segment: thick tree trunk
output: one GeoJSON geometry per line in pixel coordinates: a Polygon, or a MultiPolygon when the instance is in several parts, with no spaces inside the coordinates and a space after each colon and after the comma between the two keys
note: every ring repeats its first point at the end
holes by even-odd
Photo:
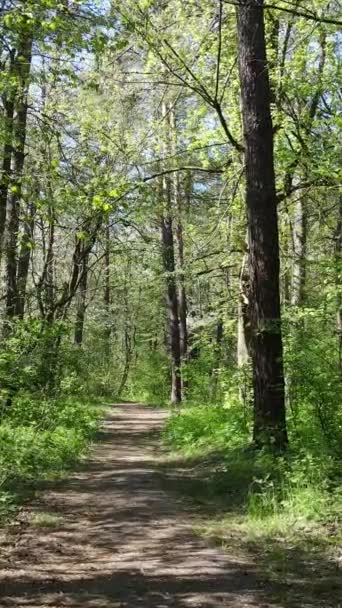
{"type": "Polygon", "coordinates": [[[284,389],[283,356],[280,311],[279,276],[279,240],[277,220],[277,207],[273,155],[273,132],[270,105],[270,89],[265,40],[263,13],[263,0],[240,0],[239,5],[236,9],[237,19],[239,71],[241,92],[245,154],[246,196],[248,227],[248,245],[249,249],[250,301],[249,305],[252,336],[252,352],[254,403],[254,441],[257,446],[269,445],[278,448],[284,448],[287,442],[284,389]]]}
{"type": "Polygon", "coordinates": [[[24,37],[18,48],[15,64],[15,71],[17,82],[17,90],[13,123],[13,145],[10,189],[7,205],[6,263],[6,317],[10,319],[16,315],[18,307],[17,262],[18,233],[19,229],[20,205],[22,193],[22,183],[25,155],[26,129],[27,123],[27,100],[32,54],[32,38],[24,37]]]}

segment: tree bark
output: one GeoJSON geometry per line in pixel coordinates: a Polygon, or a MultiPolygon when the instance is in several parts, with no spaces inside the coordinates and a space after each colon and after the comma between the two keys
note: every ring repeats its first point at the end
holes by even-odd
{"type": "MultiPolygon", "coordinates": [[[[11,178],[12,144],[15,91],[13,86],[9,93],[3,95],[4,115],[4,135],[5,139],[3,149],[2,165],[0,185],[0,263],[1,263],[3,248],[3,240],[5,232],[7,202],[9,185],[11,178]]],[[[15,78],[15,73],[14,69],[15,61],[15,49],[10,50],[9,80],[15,78]]]]}
{"type": "Polygon", "coordinates": [[[25,310],[26,298],[26,293],[28,274],[31,257],[32,246],[34,226],[35,206],[33,203],[29,203],[27,210],[27,217],[24,223],[24,233],[21,240],[20,254],[19,255],[17,277],[17,299],[16,314],[18,318],[23,319],[25,310]]]}
{"type": "Polygon", "coordinates": [[[27,122],[27,100],[32,54],[32,37],[24,33],[18,47],[15,63],[15,73],[17,81],[16,97],[14,106],[13,131],[13,145],[10,190],[7,203],[7,224],[6,247],[6,316],[9,320],[16,315],[18,307],[17,264],[18,233],[19,229],[20,205],[22,193],[22,183],[25,155],[26,130],[27,122]]]}
{"type": "Polygon", "coordinates": [[[84,328],[85,315],[87,306],[86,301],[87,292],[88,276],[88,255],[84,257],[82,262],[81,275],[79,283],[78,292],[78,299],[77,304],[75,325],[74,338],[74,342],[76,346],[81,346],[83,342],[84,328]]]}
{"type": "MultiPolygon", "coordinates": [[[[168,320],[169,340],[169,344],[171,359],[171,403],[176,404],[181,402],[182,398],[181,366],[181,359],[180,336],[178,310],[177,288],[175,274],[175,269],[174,246],[172,220],[170,212],[166,212],[161,219],[161,238],[163,269],[165,274],[166,286],[166,304],[168,320]]],[[[169,187],[164,185],[163,190],[169,191],[169,187]]]]}
{"type": "Polygon", "coordinates": [[[300,306],[304,303],[304,295],[306,272],[306,254],[307,232],[307,216],[303,197],[299,197],[294,206],[294,214],[292,228],[293,254],[292,280],[291,283],[291,305],[300,306]]]}
{"type": "Polygon", "coordinates": [[[336,306],[336,332],[337,338],[338,360],[338,368],[341,373],[342,371],[342,304],[341,285],[342,263],[342,196],[340,195],[337,221],[335,237],[335,256],[336,278],[337,299],[336,306]]]}
{"type": "Polygon", "coordinates": [[[240,273],[239,288],[238,314],[237,333],[237,361],[238,367],[242,367],[249,362],[251,336],[249,306],[249,298],[250,300],[248,275],[247,264],[247,255],[244,255],[240,273]]]}
{"type": "Polygon", "coordinates": [[[273,131],[270,104],[271,98],[265,39],[263,12],[263,0],[241,0],[236,10],[238,38],[238,54],[244,138],[246,191],[248,231],[250,296],[250,316],[252,335],[251,349],[253,372],[254,406],[254,442],[259,447],[266,445],[282,450],[287,443],[285,408],[283,360],[279,283],[279,244],[273,151],[273,131]]]}
{"type": "Polygon", "coordinates": [[[109,216],[107,219],[105,230],[105,269],[104,271],[105,275],[104,298],[104,304],[106,317],[105,318],[105,347],[108,359],[109,358],[111,349],[111,345],[110,343],[112,331],[111,306],[111,298],[110,275],[110,261],[111,263],[110,254],[110,233],[109,216]]]}
{"type": "Polygon", "coordinates": [[[213,366],[211,372],[210,399],[215,400],[217,396],[217,392],[219,376],[222,354],[222,342],[224,334],[224,326],[222,318],[218,318],[216,325],[216,332],[214,350],[213,362],[213,366]]]}
{"type": "MultiPolygon", "coordinates": [[[[184,359],[187,353],[188,347],[187,314],[187,302],[185,282],[184,250],[182,214],[183,216],[181,188],[179,173],[175,172],[173,175],[173,180],[175,219],[175,231],[176,253],[178,277],[178,304],[179,324],[180,342],[181,358],[184,359]]],[[[170,107],[169,111],[171,136],[172,140],[172,152],[175,156],[177,149],[177,128],[174,107],[170,107]]]]}
{"type": "MultiPolygon", "coordinates": [[[[163,269],[165,277],[166,291],[166,306],[167,316],[169,349],[171,361],[171,403],[176,404],[182,401],[181,353],[180,332],[175,256],[173,225],[172,183],[170,174],[164,174],[160,180],[160,201],[162,209],[160,220],[160,231],[162,262],[163,269]]],[[[162,147],[165,154],[170,156],[171,149],[170,116],[170,107],[169,109],[164,101],[162,104],[161,115],[165,124],[162,142],[162,147]]]]}

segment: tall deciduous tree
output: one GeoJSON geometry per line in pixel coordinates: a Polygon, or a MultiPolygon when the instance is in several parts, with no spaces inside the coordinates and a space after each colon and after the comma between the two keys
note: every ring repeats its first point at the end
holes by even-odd
{"type": "Polygon", "coordinates": [[[279,241],[277,217],[277,204],[273,152],[273,131],[270,105],[271,94],[266,53],[263,0],[240,0],[236,9],[237,21],[239,73],[241,91],[244,143],[246,190],[246,199],[248,226],[249,276],[249,307],[252,335],[252,354],[254,397],[254,440],[257,445],[273,444],[278,448],[283,448],[287,442],[284,387],[283,352],[281,325],[279,278],[279,241]]]}

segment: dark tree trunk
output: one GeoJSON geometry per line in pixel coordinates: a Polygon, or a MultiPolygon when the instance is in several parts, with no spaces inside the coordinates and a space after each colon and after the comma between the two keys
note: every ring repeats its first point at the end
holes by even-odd
{"type": "Polygon", "coordinates": [[[279,449],[285,448],[287,441],[285,410],[283,360],[279,284],[279,242],[273,154],[273,132],[270,105],[270,87],[266,52],[263,13],[263,0],[241,0],[236,10],[237,18],[239,70],[242,106],[245,154],[246,198],[248,226],[249,265],[250,285],[250,316],[252,335],[252,353],[254,400],[254,441],[257,446],[269,445],[279,449]]]}
{"type": "Polygon", "coordinates": [[[26,130],[27,122],[27,98],[32,54],[32,38],[27,36],[22,39],[17,51],[15,66],[15,73],[17,81],[17,89],[15,103],[15,109],[13,121],[13,143],[10,192],[8,197],[7,208],[6,262],[6,317],[11,318],[16,315],[18,306],[17,265],[17,255],[20,207],[22,192],[22,183],[25,155],[26,130]]]}
{"type": "Polygon", "coordinates": [[[187,314],[187,303],[184,268],[184,249],[183,234],[181,200],[179,184],[179,175],[176,173],[176,209],[177,217],[175,234],[176,236],[176,246],[179,270],[178,299],[179,321],[180,345],[181,357],[185,359],[188,348],[187,314]]]}
{"type": "Polygon", "coordinates": [[[187,302],[185,282],[184,263],[184,245],[183,236],[182,213],[181,194],[179,180],[179,174],[175,173],[175,191],[176,213],[177,217],[175,234],[176,238],[176,246],[179,271],[178,299],[179,319],[180,345],[181,355],[182,359],[186,356],[188,348],[187,314],[187,302]]]}
{"type": "Polygon", "coordinates": [[[166,282],[166,301],[168,321],[169,337],[169,343],[171,358],[171,371],[172,375],[171,398],[171,403],[175,404],[181,402],[182,398],[181,365],[180,333],[179,326],[177,288],[175,274],[174,241],[173,237],[172,218],[167,211],[161,219],[161,238],[163,266],[166,282]]]}
{"type": "Polygon", "coordinates": [[[105,326],[105,336],[104,334],[106,352],[108,357],[110,356],[111,346],[110,342],[111,338],[112,331],[111,314],[111,299],[110,276],[110,234],[109,217],[107,220],[105,231],[105,278],[104,297],[105,315],[106,313],[105,326]]]}
{"type": "Polygon", "coordinates": [[[335,256],[336,278],[337,299],[336,306],[336,331],[337,337],[338,359],[338,368],[341,373],[342,371],[342,298],[340,289],[341,289],[342,259],[342,196],[340,196],[336,229],[335,238],[335,256]]]}
{"type": "Polygon", "coordinates": [[[78,298],[76,310],[76,315],[74,337],[74,343],[79,346],[81,346],[83,342],[84,326],[85,317],[87,305],[86,302],[87,291],[88,275],[88,256],[85,256],[82,262],[81,275],[79,283],[78,292],[78,298]]]}
{"type": "MultiPolygon", "coordinates": [[[[14,106],[15,94],[14,89],[8,94],[3,96],[4,114],[3,120],[4,122],[4,138],[5,138],[3,150],[2,166],[0,184],[0,263],[1,263],[3,247],[3,241],[5,229],[8,192],[11,175],[12,147],[13,128],[14,106]]],[[[9,77],[15,78],[14,66],[15,62],[15,50],[13,49],[10,53],[9,77]]]]}
{"type": "MultiPolygon", "coordinates": [[[[171,361],[171,403],[176,404],[182,402],[182,383],[181,364],[182,360],[181,353],[177,282],[176,272],[173,224],[172,185],[172,178],[168,175],[164,175],[160,181],[160,190],[159,194],[162,207],[162,211],[160,219],[160,230],[161,244],[162,264],[165,277],[166,289],[166,306],[168,329],[168,343],[171,361]]],[[[165,155],[171,155],[172,149],[170,114],[170,107],[169,109],[163,101],[161,114],[165,124],[165,129],[163,137],[163,147],[165,155]]]]}

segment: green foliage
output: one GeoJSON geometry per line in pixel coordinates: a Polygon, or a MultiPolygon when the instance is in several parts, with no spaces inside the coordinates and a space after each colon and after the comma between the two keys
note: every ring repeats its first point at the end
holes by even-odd
{"type": "MultiPolygon", "coordinates": [[[[303,529],[310,538],[318,535],[326,540],[332,525],[340,530],[342,509],[341,478],[341,385],[336,353],[336,343],[329,333],[324,333],[323,328],[327,321],[318,310],[302,310],[285,317],[285,323],[289,448],[285,456],[277,457],[265,451],[256,450],[249,442],[252,412],[248,399],[243,404],[238,393],[243,371],[225,374],[225,397],[219,402],[202,405],[191,404],[172,414],[166,425],[164,440],[173,452],[185,455],[194,466],[188,488],[183,490],[200,501],[219,504],[221,511],[230,515],[226,525],[236,525],[249,538],[268,538],[280,535],[288,538],[296,536],[298,541],[303,529]]],[[[220,529],[220,535],[224,537],[224,519],[216,523],[208,522],[208,528],[220,529]]]]}
{"type": "Polygon", "coordinates": [[[228,404],[224,405],[220,405],[210,404],[206,406],[185,406],[181,411],[173,413],[167,423],[164,434],[165,440],[171,445],[177,449],[183,450],[187,453],[195,453],[199,450],[204,450],[223,449],[228,445],[232,446],[237,446],[245,443],[248,437],[248,425],[242,409],[237,403],[232,406],[228,404]]]}
{"type": "Polygon", "coordinates": [[[0,356],[1,385],[0,466],[0,513],[6,514],[11,508],[17,494],[22,492],[22,487],[34,487],[34,482],[47,475],[59,473],[83,454],[97,427],[97,423],[102,411],[100,407],[96,405],[97,399],[86,392],[81,380],[77,373],[78,369],[76,363],[80,357],[75,351],[75,347],[69,342],[67,325],[58,323],[48,325],[39,321],[29,320],[14,323],[11,328],[11,333],[3,340],[0,356]]]}
{"type": "Polygon", "coordinates": [[[169,363],[166,355],[155,351],[151,351],[147,357],[144,352],[139,358],[139,355],[133,365],[127,387],[124,395],[131,399],[143,402],[151,405],[155,404],[159,405],[166,404],[169,398],[169,388],[170,384],[169,371],[169,363]]]}
{"type": "Polygon", "coordinates": [[[3,419],[0,428],[0,515],[6,514],[17,494],[21,492],[28,483],[32,491],[32,483],[48,475],[59,473],[72,464],[84,453],[90,440],[94,437],[97,427],[98,421],[102,411],[100,407],[71,397],[57,400],[46,400],[34,399],[31,394],[22,395],[18,394],[8,412],[3,412],[3,419]]]}

